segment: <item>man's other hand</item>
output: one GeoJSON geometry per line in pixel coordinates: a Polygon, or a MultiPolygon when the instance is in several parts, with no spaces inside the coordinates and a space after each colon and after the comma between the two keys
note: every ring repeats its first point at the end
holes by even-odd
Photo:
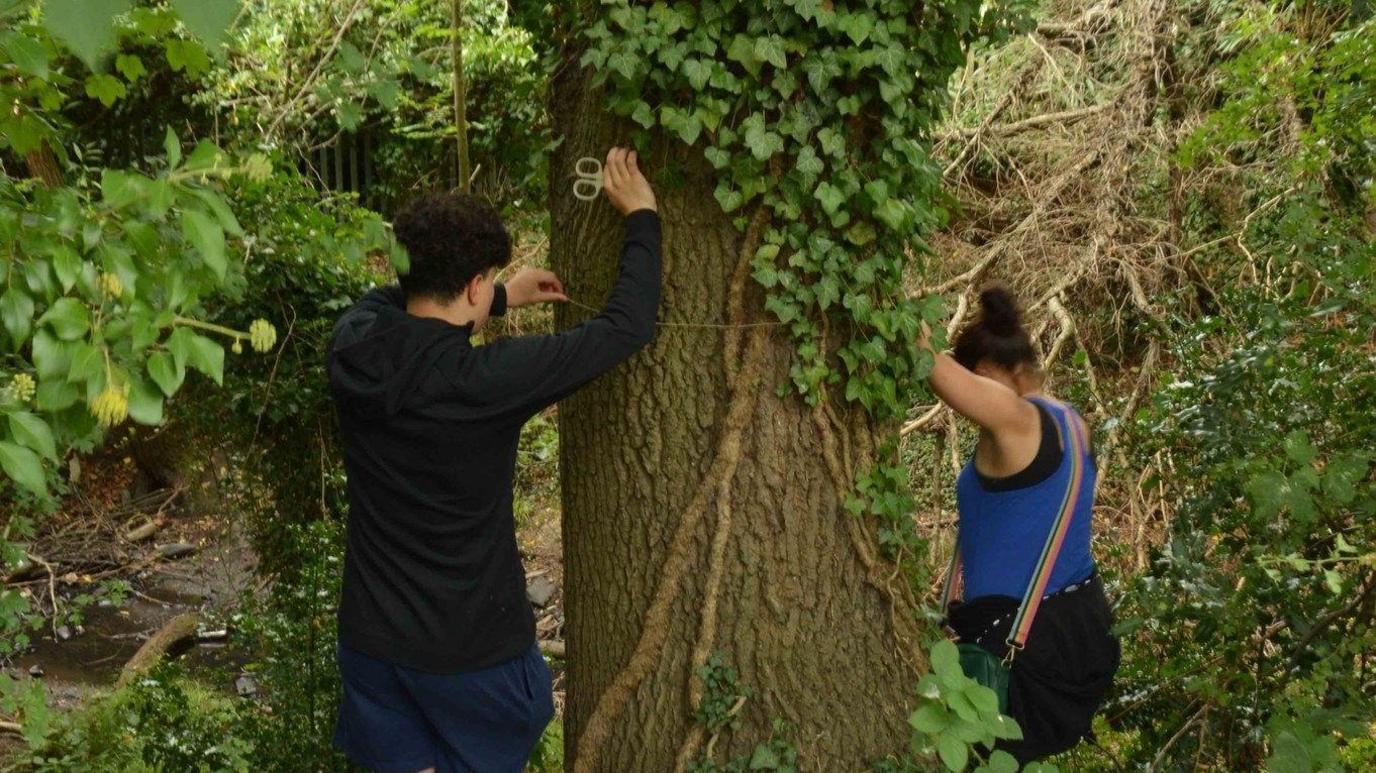
{"type": "Polygon", "coordinates": [[[546,302],[568,302],[561,280],[552,272],[544,269],[532,268],[523,268],[505,283],[508,307],[517,307],[546,302]]]}
{"type": "Polygon", "coordinates": [[[634,150],[614,147],[609,151],[603,170],[603,187],[612,205],[625,216],[638,210],[645,209],[657,211],[655,195],[650,185],[637,167],[637,155],[634,150]]]}

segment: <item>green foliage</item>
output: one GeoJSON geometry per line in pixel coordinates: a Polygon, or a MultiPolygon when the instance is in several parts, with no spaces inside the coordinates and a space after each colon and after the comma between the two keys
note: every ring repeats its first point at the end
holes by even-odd
{"type": "Polygon", "coordinates": [[[909,256],[925,254],[922,237],[945,220],[939,170],[931,162],[926,141],[940,115],[946,82],[973,40],[1003,32],[1018,15],[1015,9],[963,0],[924,5],[915,15],[911,3],[881,0],[835,5],[812,0],[765,6],[728,0],[640,4],[613,1],[585,30],[589,47],[581,59],[607,87],[610,108],[646,129],[660,128],[688,144],[702,147],[705,158],[718,170],[717,202],[744,227],[758,207],[770,216],[753,264],[755,281],[768,290],[767,310],[794,335],[797,357],[791,372],[792,386],[813,405],[831,384],[881,421],[903,416],[931,363],[917,343],[921,321],[935,322],[941,312],[939,300],[908,299],[901,282],[909,256]]]}
{"type": "MultiPolygon", "coordinates": [[[[455,161],[452,58],[449,3],[424,0],[385,0],[360,7],[339,45],[312,82],[303,82],[301,51],[318,51],[320,57],[338,29],[337,4],[326,0],[255,0],[235,33],[226,62],[211,75],[211,90],[202,98],[211,105],[232,103],[226,123],[253,140],[265,110],[274,115],[301,93],[299,109],[285,112],[279,128],[285,146],[302,152],[340,132],[368,134],[375,172],[369,188],[381,209],[388,210],[418,190],[451,186],[455,161]]],[[[508,22],[504,3],[488,0],[464,2],[463,40],[470,150],[474,163],[480,165],[479,183],[514,206],[543,192],[544,148],[548,140],[544,101],[546,77],[529,32],[508,22]]]]}
{"type": "MultiPolygon", "coordinates": [[[[1371,609],[1376,577],[1376,495],[1370,486],[1376,446],[1376,375],[1371,372],[1369,332],[1376,326],[1376,293],[1371,282],[1376,253],[1366,221],[1373,201],[1372,106],[1376,104],[1376,35],[1371,22],[1255,2],[1215,6],[1221,18],[1204,40],[1193,40],[1186,66],[1214,67],[1219,56],[1224,74],[1215,108],[1179,151],[1182,164],[1221,177],[1248,213],[1244,218],[1219,203],[1229,199],[1211,190],[1186,201],[1189,237],[1207,247],[1223,231],[1228,246],[1200,250],[1200,271],[1225,279],[1199,319],[1180,313],[1165,330],[1177,369],[1130,431],[1142,460],[1166,457],[1169,470],[1146,482],[1177,504],[1167,541],[1146,573],[1135,579],[1121,613],[1127,646],[1122,695],[1110,709],[1124,728],[1140,732],[1142,754],[1153,755],[1187,724],[1192,726],[1169,747],[1171,757],[1226,769],[1330,770],[1376,711],[1368,679],[1357,665],[1376,645],[1371,609]]],[[[1182,310],[1199,299],[1192,291],[1170,301],[1182,310]]]]}
{"type": "Polygon", "coordinates": [[[723,651],[714,651],[704,665],[696,671],[703,684],[703,696],[694,710],[694,720],[704,726],[712,734],[726,728],[734,728],[738,722],[738,702],[749,697],[749,690],[740,685],[736,671],[727,661],[727,654],[723,651]]]}
{"type": "Polygon", "coordinates": [[[130,685],[94,699],[80,711],[62,715],[42,741],[31,739],[32,749],[10,769],[34,773],[157,771],[241,771],[260,770],[253,757],[258,750],[246,729],[258,721],[251,706],[212,691],[182,675],[177,667],[164,664],[130,685]]]}
{"type": "Polygon", "coordinates": [[[749,771],[776,771],[780,773],[798,773],[798,754],[795,746],[788,738],[790,728],[786,722],[776,718],[771,724],[771,736],[767,741],[756,744],[749,753],[736,756],[723,765],[717,765],[708,755],[686,762],[684,769],[687,773],[745,773],[749,771]]]}
{"type": "MultiPolygon", "coordinates": [[[[919,704],[908,720],[913,730],[912,751],[920,759],[938,759],[949,771],[963,771],[974,761],[974,770],[995,773],[1012,773],[1019,769],[1016,760],[1004,750],[991,750],[998,740],[1022,738],[1022,732],[1015,721],[999,712],[997,695],[992,690],[967,676],[961,666],[956,646],[944,638],[930,648],[931,673],[923,676],[918,685],[919,704]]],[[[1024,770],[1055,771],[1051,765],[1027,766],[1024,770]]]]}
{"type": "Polygon", "coordinates": [[[547,725],[535,747],[527,766],[528,773],[561,773],[565,770],[564,755],[564,739],[563,724],[561,720],[555,719],[547,725]]]}

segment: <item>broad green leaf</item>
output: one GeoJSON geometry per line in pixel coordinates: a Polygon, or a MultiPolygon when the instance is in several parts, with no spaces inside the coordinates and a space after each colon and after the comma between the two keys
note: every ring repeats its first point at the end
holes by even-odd
{"type": "Polygon", "coordinates": [[[18,485],[34,493],[42,495],[46,492],[46,482],[39,456],[33,451],[8,441],[0,441],[0,468],[18,485]]]}
{"type": "Polygon", "coordinates": [[[964,692],[974,707],[983,715],[996,715],[998,711],[998,695],[990,688],[975,682],[964,692]]]}
{"type": "Polygon", "coordinates": [[[67,374],[67,380],[74,383],[84,383],[103,374],[104,366],[104,358],[102,350],[82,340],[70,345],[71,358],[67,374]]]}
{"type": "Polygon", "coordinates": [[[188,340],[187,364],[210,377],[218,384],[222,384],[224,352],[223,348],[214,341],[206,337],[192,333],[188,340]]]}
{"type": "Polygon", "coordinates": [[[964,691],[954,691],[949,695],[948,703],[952,710],[963,719],[970,722],[975,722],[979,720],[980,714],[964,691]]]}
{"type": "Polygon", "coordinates": [[[131,83],[135,82],[147,72],[145,67],[141,58],[135,55],[129,54],[120,54],[116,56],[115,65],[117,70],[124,76],[127,81],[131,83]]]}
{"type": "Polygon", "coordinates": [[[165,55],[169,65],[174,71],[184,71],[190,78],[196,78],[208,71],[210,64],[210,60],[203,46],[195,40],[170,39],[164,43],[165,55]]]}
{"type": "Polygon", "coordinates": [[[195,194],[210,210],[215,216],[225,233],[236,238],[244,236],[244,232],[239,222],[223,196],[218,191],[207,189],[196,189],[195,194]]]}
{"type": "Polygon", "coordinates": [[[26,341],[31,330],[35,306],[31,297],[14,282],[0,298],[0,321],[16,345],[26,341]]]}
{"type": "Polygon", "coordinates": [[[101,183],[102,201],[113,209],[119,209],[136,200],[142,193],[140,184],[142,180],[138,175],[120,170],[107,169],[102,172],[101,183]]]}
{"type": "Polygon", "coordinates": [[[173,356],[166,352],[155,352],[149,356],[147,363],[147,369],[150,376],[156,383],[166,396],[172,396],[179,388],[183,381],[185,373],[185,367],[177,363],[173,356]]]}
{"type": "Polygon", "coordinates": [[[225,36],[239,11],[239,0],[171,0],[171,5],[188,29],[205,43],[210,49],[216,49],[223,43],[225,36]]]}
{"type": "Polygon", "coordinates": [[[205,264],[212,269],[218,279],[223,279],[227,270],[224,233],[220,226],[204,213],[193,209],[187,209],[182,212],[182,230],[184,236],[200,255],[205,264]]]}
{"type": "Polygon", "coordinates": [[[105,73],[90,75],[85,82],[85,93],[89,96],[98,100],[104,107],[111,107],[116,102],[127,95],[127,89],[124,83],[112,75],[105,73]]]}
{"type": "Polygon", "coordinates": [[[8,421],[12,437],[22,445],[51,459],[57,459],[56,445],[50,428],[46,422],[32,413],[25,411],[20,411],[9,414],[8,421]]]}
{"type": "Polygon", "coordinates": [[[931,648],[930,655],[930,660],[933,672],[941,676],[950,673],[964,673],[959,661],[959,651],[955,644],[948,640],[942,639],[931,648]]]}
{"type": "Polygon", "coordinates": [[[130,391],[128,397],[128,413],[133,420],[144,425],[160,425],[163,420],[163,396],[156,387],[139,377],[131,378],[130,391]]]}
{"type": "Polygon", "coordinates": [[[937,742],[938,755],[948,770],[958,772],[964,770],[968,762],[969,750],[966,743],[951,735],[942,735],[937,742]]]}
{"type": "Polygon", "coordinates": [[[79,276],[83,264],[81,259],[73,248],[64,244],[53,249],[51,253],[52,267],[64,292],[70,291],[79,276]]]}
{"type": "Polygon", "coordinates": [[[50,325],[60,339],[69,341],[84,336],[89,329],[90,322],[89,311],[85,304],[73,297],[63,297],[56,300],[40,318],[39,323],[50,325]]]}
{"type": "Polygon", "coordinates": [[[995,750],[990,756],[986,765],[987,770],[991,773],[1017,773],[1019,767],[1016,758],[1006,751],[1000,750],[995,750]]]}
{"type": "Polygon", "coordinates": [[[115,47],[115,18],[130,8],[133,0],[43,0],[42,5],[43,22],[51,34],[63,43],[92,69],[96,69],[100,57],[115,47]]]}
{"type": "Polygon", "coordinates": [[[0,50],[6,54],[21,73],[39,79],[47,79],[49,70],[49,58],[47,50],[42,42],[20,32],[12,31],[0,35],[0,50]]]}
{"type": "Polygon", "coordinates": [[[1301,431],[1296,430],[1289,433],[1284,440],[1284,448],[1287,455],[1291,460],[1299,464],[1308,464],[1317,456],[1317,452],[1307,435],[1301,431]]]}
{"type": "Polygon", "coordinates": [[[176,168],[181,162],[182,157],[181,144],[174,130],[169,126],[166,130],[164,141],[164,151],[167,156],[168,164],[169,168],[176,168]]]}
{"type": "Polygon", "coordinates": [[[944,707],[934,701],[922,705],[910,716],[909,723],[915,730],[932,735],[939,734],[951,724],[951,716],[944,707]]]}

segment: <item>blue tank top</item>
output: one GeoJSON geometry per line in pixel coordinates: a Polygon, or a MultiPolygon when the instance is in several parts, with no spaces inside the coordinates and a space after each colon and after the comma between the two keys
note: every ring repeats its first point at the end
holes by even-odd
{"type": "MultiPolygon", "coordinates": [[[[1079,418],[1072,407],[1045,398],[1028,398],[1044,408],[1057,424],[1062,451],[1060,464],[1049,478],[1030,486],[1003,491],[989,491],[979,479],[973,455],[958,477],[959,545],[963,569],[964,597],[967,601],[981,596],[1002,595],[1019,599],[1024,595],[1050,530],[1062,504],[1072,470],[1068,422],[1079,418]]],[[[1095,568],[1090,552],[1091,516],[1097,471],[1087,447],[1081,460],[1084,467],[1075,507],[1067,532],[1046,588],[1047,595],[1088,577],[1095,568]]]]}

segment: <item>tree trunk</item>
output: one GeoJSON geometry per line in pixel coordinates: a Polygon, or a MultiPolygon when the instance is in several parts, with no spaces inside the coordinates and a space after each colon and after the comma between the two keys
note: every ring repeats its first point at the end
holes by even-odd
{"type": "MultiPolygon", "coordinates": [[[[658,189],[665,244],[665,281],[657,337],[646,351],[561,404],[560,419],[568,663],[565,735],[574,770],[671,770],[701,755],[711,737],[691,717],[700,686],[691,667],[719,649],[750,695],[739,707],[739,725],[716,740],[714,759],[720,764],[770,739],[772,719],[786,719],[803,770],[854,771],[907,747],[907,722],[923,657],[918,648],[915,606],[891,571],[877,560],[870,529],[841,508],[842,498],[872,457],[876,435],[863,416],[839,403],[815,411],[795,395],[780,397],[776,387],[787,382],[793,343],[764,310],[762,291],[747,274],[764,215],[758,212],[744,236],[715,202],[713,173],[695,150],[659,136],[641,164],[658,189]],[[669,185],[660,173],[673,165],[683,180],[669,185]]],[[[605,300],[615,275],[622,230],[613,209],[602,201],[582,203],[571,194],[576,159],[604,158],[609,144],[627,141],[626,125],[613,125],[581,69],[571,63],[561,69],[552,87],[552,123],[562,140],[551,160],[551,252],[553,264],[575,301],[596,306],[605,300]]],[[[559,326],[571,325],[592,313],[569,305],[559,311],[559,326]]]]}

